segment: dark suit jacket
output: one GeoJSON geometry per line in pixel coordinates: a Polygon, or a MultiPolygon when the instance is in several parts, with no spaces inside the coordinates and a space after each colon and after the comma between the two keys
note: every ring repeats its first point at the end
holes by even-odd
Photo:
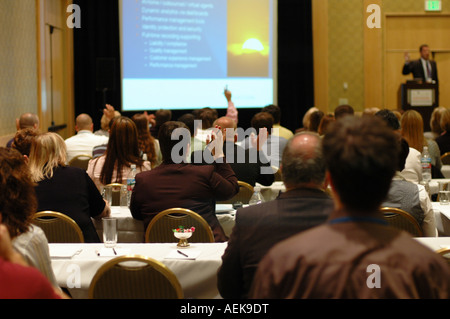
{"type": "MultiPolygon", "coordinates": [[[[419,60],[414,60],[409,62],[408,64],[404,64],[403,70],[402,71],[403,75],[407,75],[411,73],[412,73],[414,78],[421,78],[424,82],[425,80],[425,74],[421,59],[417,59],[419,60]]],[[[438,83],[438,79],[436,62],[431,60],[430,59],[431,69],[431,75],[432,79],[438,83]]]]}
{"type": "Polygon", "coordinates": [[[130,209],[134,218],[144,221],[144,227],[146,228],[153,217],[158,213],[166,209],[178,207],[190,209],[199,214],[208,222],[213,231],[216,242],[222,242],[228,240],[215,214],[215,204],[216,200],[225,200],[231,198],[238,192],[239,188],[235,174],[227,163],[211,165],[207,165],[197,166],[189,164],[163,164],[149,171],[142,172],[136,175],[136,182],[131,198],[130,209]]]}
{"type": "Polygon", "coordinates": [[[223,298],[246,298],[259,262],[268,250],[277,243],[295,234],[325,222],[334,207],[333,201],[327,193],[316,189],[299,188],[280,194],[277,199],[261,204],[240,209],[236,212],[236,223],[233,229],[226,249],[222,258],[222,265],[218,272],[218,288],[223,298]]]}
{"type": "MultiPolygon", "coordinates": [[[[245,182],[253,186],[258,182],[262,185],[269,186],[274,182],[275,178],[273,173],[269,174],[261,174],[261,167],[271,168],[270,163],[263,152],[258,152],[254,149],[245,149],[231,142],[225,142],[223,149],[226,160],[234,171],[238,180],[245,182]],[[232,150],[232,154],[227,152],[232,150]]],[[[196,165],[203,165],[212,161],[212,157],[210,153],[206,153],[207,159],[203,158],[204,152],[202,151],[194,151],[191,156],[191,162],[196,165]]]]}

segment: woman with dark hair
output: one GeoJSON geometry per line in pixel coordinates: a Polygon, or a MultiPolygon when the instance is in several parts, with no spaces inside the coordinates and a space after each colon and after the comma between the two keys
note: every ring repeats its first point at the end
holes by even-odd
{"type": "Polygon", "coordinates": [[[136,126],[138,131],[138,140],[139,148],[142,154],[142,158],[149,161],[151,163],[151,167],[153,168],[160,164],[161,160],[160,158],[159,143],[150,133],[148,117],[144,114],[135,114],[132,119],[136,126]]]}
{"type": "Polygon", "coordinates": [[[66,166],[66,144],[59,134],[51,132],[47,132],[39,135],[33,141],[30,152],[29,165],[32,181],[38,184],[35,188],[38,201],[37,211],[44,211],[48,210],[60,212],[72,218],[80,227],[83,233],[85,242],[90,243],[99,243],[100,240],[91,218],[99,219],[110,215],[110,207],[103,198],[93,182],[82,168],[66,166]]]}
{"type": "Polygon", "coordinates": [[[24,156],[15,149],[11,148],[0,148],[0,223],[4,224],[8,230],[13,246],[25,260],[29,265],[34,267],[40,271],[55,287],[58,287],[51,264],[47,239],[42,229],[32,224],[31,219],[37,209],[38,205],[34,189],[34,184],[30,177],[30,172],[27,166],[24,156]]]}
{"type": "Polygon", "coordinates": [[[141,158],[140,153],[137,128],[134,122],[128,117],[121,116],[115,119],[110,130],[110,135],[105,154],[97,158],[90,160],[87,171],[88,174],[95,183],[98,189],[101,190],[103,186],[113,183],[117,183],[126,184],[127,177],[131,169],[131,165],[136,165],[136,172],[151,170],[151,165],[149,161],[145,161],[141,158]]]}

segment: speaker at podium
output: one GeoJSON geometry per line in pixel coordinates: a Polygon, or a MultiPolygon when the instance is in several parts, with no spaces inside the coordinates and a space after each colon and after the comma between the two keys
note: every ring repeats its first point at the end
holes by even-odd
{"type": "Polygon", "coordinates": [[[430,121],[432,112],[439,104],[439,88],[437,83],[426,83],[416,80],[409,80],[405,83],[401,84],[399,91],[400,95],[400,104],[403,111],[410,110],[410,109],[415,110],[421,114],[424,122],[424,132],[430,131],[430,121]]]}

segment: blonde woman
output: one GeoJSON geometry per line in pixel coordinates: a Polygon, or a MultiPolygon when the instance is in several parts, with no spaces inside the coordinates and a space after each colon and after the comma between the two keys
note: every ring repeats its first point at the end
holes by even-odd
{"type": "Polygon", "coordinates": [[[434,109],[431,115],[430,122],[430,132],[425,132],[424,134],[426,138],[434,140],[438,137],[442,135],[443,131],[442,127],[441,126],[441,120],[442,116],[446,109],[445,107],[441,106],[439,106],[434,109]]]}
{"type": "MultiPolygon", "coordinates": [[[[419,161],[420,166],[420,155],[423,151],[424,146],[427,146],[432,160],[432,172],[433,178],[443,178],[441,171],[442,163],[440,157],[440,152],[438,144],[435,141],[426,139],[424,135],[424,128],[423,119],[420,113],[414,110],[408,110],[401,116],[401,136],[409,143],[409,147],[413,149],[410,153],[406,162],[406,170],[412,163],[412,155],[414,158],[414,162],[419,161]]],[[[417,172],[417,180],[415,177],[413,182],[420,182],[422,179],[421,172],[417,172]]]]}
{"type": "Polygon", "coordinates": [[[33,141],[30,152],[29,165],[32,181],[38,184],[35,188],[38,201],[38,211],[48,210],[61,212],[72,218],[80,227],[83,233],[85,242],[92,243],[100,242],[99,238],[91,218],[99,219],[110,215],[110,207],[102,197],[91,178],[87,174],[84,170],[74,167],[66,166],[66,148],[65,143],[61,136],[56,133],[50,132],[38,135],[33,141]]]}
{"type": "Polygon", "coordinates": [[[440,122],[442,133],[439,137],[436,138],[436,141],[439,146],[441,154],[442,155],[443,155],[448,152],[450,152],[450,109],[445,109],[445,110],[442,114],[440,122]]]}

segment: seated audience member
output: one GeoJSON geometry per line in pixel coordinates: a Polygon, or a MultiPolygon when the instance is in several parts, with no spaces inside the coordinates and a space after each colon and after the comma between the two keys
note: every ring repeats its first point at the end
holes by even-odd
{"type": "Polygon", "coordinates": [[[277,243],[295,234],[325,222],[334,207],[333,201],[326,191],[325,174],[325,165],[321,145],[321,139],[317,134],[310,132],[300,132],[290,139],[284,151],[282,163],[283,179],[286,188],[286,192],[281,193],[276,199],[262,204],[239,209],[236,215],[236,222],[229,239],[228,245],[222,258],[222,264],[218,272],[218,287],[222,297],[227,298],[246,298],[255,272],[259,262],[270,248],[277,243]]]}
{"type": "Polygon", "coordinates": [[[133,217],[139,220],[143,220],[145,229],[156,214],[166,209],[176,207],[187,208],[201,215],[209,224],[214,234],[215,242],[222,242],[228,239],[215,214],[215,200],[226,200],[234,196],[239,190],[237,179],[229,164],[217,160],[217,158],[225,156],[221,152],[222,143],[220,137],[216,142],[219,147],[215,147],[214,157],[215,161],[213,165],[194,165],[187,163],[186,158],[191,155],[188,151],[189,140],[184,136],[179,137],[171,134],[177,129],[184,129],[189,136],[187,125],[181,122],[169,121],[160,126],[159,139],[163,161],[161,165],[150,171],[143,172],[136,175],[136,183],[132,194],[130,208],[133,217]],[[177,153],[181,148],[182,154],[177,153]]]}
{"type": "Polygon", "coordinates": [[[442,115],[446,109],[445,107],[441,106],[439,106],[434,109],[431,115],[430,122],[430,132],[425,132],[424,134],[425,138],[429,139],[434,140],[442,134],[443,132],[442,128],[440,123],[442,115]]]}
{"type": "Polygon", "coordinates": [[[39,130],[34,128],[27,128],[25,129],[19,130],[15,135],[12,142],[11,147],[17,150],[28,160],[29,155],[32,142],[35,137],[40,134],[39,130]]]}
{"type": "Polygon", "coordinates": [[[318,133],[319,127],[320,124],[322,119],[325,114],[321,111],[320,110],[312,113],[310,117],[310,121],[308,129],[308,131],[318,133]]]}
{"type": "Polygon", "coordinates": [[[149,161],[144,161],[141,156],[138,139],[138,132],[135,123],[128,117],[122,116],[114,119],[110,131],[110,135],[105,154],[89,161],[87,172],[89,176],[94,182],[98,190],[102,190],[104,186],[113,183],[125,184],[132,164],[135,164],[137,173],[151,169],[151,165],[149,161]]]}
{"type": "Polygon", "coordinates": [[[311,114],[320,110],[316,107],[310,107],[305,113],[302,119],[302,127],[296,130],[296,133],[308,130],[310,125],[310,120],[311,114]]]}
{"type": "Polygon", "coordinates": [[[422,174],[421,165],[418,172],[417,170],[418,166],[417,161],[420,163],[421,154],[423,150],[424,146],[428,146],[428,150],[431,158],[432,170],[432,178],[443,178],[441,171],[442,163],[438,144],[433,140],[428,140],[424,137],[423,124],[423,119],[420,113],[415,110],[408,110],[402,115],[400,124],[401,128],[400,131],[402,136],[407,142],[410,147],[410,153],[412,154],[412,158],[408,156],[403,173],[403,175],[406,179],[419,184],[422,180],[422,174]],[[417,169],[414,172],[413,169],[417,169]]]}
{"type": "Polygon", "coordinates": [[[213,126],[214,121],[218,119],[218,114],[216,110],[209,108],[204,108],[196,112],[195,119],[195,120],[200,121],[201,125],[197,127],[196,128],[197,134],[196,132],[196,137],[203,142],[207,144],[207,140],[209,140],[212,134],[213,126]]]}
{"type": "Polygon", "coordinates": [[[404,168],[405,162],[409,152],[409,147],[407,142],[402,138],[400,141],[400,154],[397,172],[393,178],[388,194],[382,205],[383,206],[399,208],[411,214],[417,221],[421,227],[425,237],[436,237],[437,233],[435,217],[430,198],[424,186],[419,184],[413,183],[406,180],[401,173],[404,168]]]}
{"type": "Polygon", "coordinates": [[[177,119],[180,122],[184,123],[188,128],[191,136],[190,147],[191,152],[202,151],[205,149],[206,145],[206,141],[202,141],[202,140],[198,138],[197,134],[198,128],[195,124],[195,116],[191,113],[185,113],[177,119]]]}
{"type": "MultiPolygon", "coordinates": [[[[16,127],[17,131],[28,128],[38,129],[39,127],[39,118],[36,114],[27,112],[27,113],[20,114],[22,115],[17,119],[16,120],[16,127]]],[[[6,146],[10,147],[13,142],[13,138],[9,140],[6,146]]]]}
{"type": "Polygon", "coordinates": [[[320,122],[318,129],[318,133],[320,136],[324,136],[327,132],[329,127],[335,120],[335,118],[333,114],[327,114],[323,116],[320,122]]]}
{"type": "Polygon", "coordinates": [[[99,219],[110,215],[110,208],[108,204],[102,197],[91,178],[87,174],[84,170],[74,167],[66,166],[66,146],[61,136],[56,133],[48,132],[38,136],[34,139],[30,152],[29,165],[32,180],[37,184],[35,188],[38,201],[37,211],[54,211],[62,213],[73,219],[80,227],[83,233],[85,242],[90,243],[99,243],[100,240],[91,218],[99,219]]]}
{"type": "Polygon", "coordinates": [[[159,110],[158,110],[154,113],[153,120],[149,121],[152,124],[150,128],[150,131],[153,137],[157,138],[159,130],[162,124],[172,119],[172,111],[168,109],[161,109],[159,110]]]}
{"type": "Polygon", "coordinates": [[[107,143],[109,137],[100,135],[95,135],[93,132],[93,125],[92,118],[87,114],[83,114],[77,115],[75,128],[77,132],[77,134],[65,140],[67,151],[67,164],[73,158],[78,155],[91,155],[92,157],[93,149],[95,146],[107,143]]]}
{"type": "Polygon", "coordinates": [[[400,135],[400,122],[397,116],[395,115],[393,111],[386,109],[382,109],[375,113],[375,117],[376,116],[382,119],[394,132],[400,135]]]}
{"type": "Polygon", "coordinates": [[[260,263],[254,278],[250,296],[256,298],[354,299],[391,298],[405,299],[450,298],[450,268],[443,258],[417,241],[408,233],[387,225],[380,211],[380,206],[387,194],[396,169],[399,150],[398,136],[377,117],[368,117],[358,118],[350,116],[336,122],[323,140],[323,148],[327,170],[327,177],[332,189],[335,207],[327,223],[295,235],[273,247],[260,263]],[[373,276],[373,265],[379,276],[373,276]]]}
{"type": "Polygon", "coordinates": [[[450,152],[450,109],[446,109],[442,114],[440,125],[441,125],[442,133],[439,137],[437,137],[435,141],[436,141],[440,150],[440,154],[443,155],[448,152],[450,152]]]}
{"type": "MultiPolygon", "coordinates": [[[[233,119],[226,117],[221,117],[214,122],[213,126],[221,128],[224,139],[223,151],[226,161],[231,167],[235,173],[238,180],[245,182],[253,186],[257,183],[267,186],[271,185],[275,179],[273,171],[269,162],[266,158],[263,152],[259,150],[254,152],[254,149],[245,149],[236,144],[237,138],[237,126],[233,119]]],[[[191,163],[196,164],[204,164],[209,162],[203,157],[205,151],[201,150],[192,153],[191,158],[191,163]]],[[[205,156],[209,157],[212,155],[208,154],[205,156]]]]}
{"type": "Polygon", "coordinates": [[[134,114],[132,119],[136,126],[138,133],[138,143],[142,156],[143,160],[148,160],[151,164],[152,168],[160,164],[161,159],[159,147],[159,142],[150,134],[148,118],[145,114],[134,114]]]}
{"type": "Polygon", "coordinates": [[[93,133],[96,135],[102,135],[108,137],[109,137],[109,134],[110,122],[114,117],[118,117],[121,116],[120,112],[116,111],[112,105],[107,104],[103,110],[103,114],[100,122],[101,128],[93,133]]]}
{"type": "Polygon", "coordinates": [[[270,162],[271,166],[275,168],[279,168],[283,151],[288,141],[284,138],[279,136],[275,136],[271,134],[273,126],[273,117],[267,112],[260,112],[255,114],[252,118],[251,122],[251,126],[256,132],[256,136],[250,136],[246,138],[243,142],[244,149],[255,148],[262,150],[265,156],[270,162]]]}
{"type": "Polygon", "coordinates": [[[4,224],[9,231],[13,247],[19,252],[29,265],[37,268],[56,288],[58,285],[52,268],[47,239],[42,229],[31,223],[32,217],[36,211],[37,207],[37,201],[34,189],[34,185],[30,178],[29,171],[24,157],[16,150],[12,148],[0,148],[0,223],[4,224]]]}
{"type": "Polygon", "coordinates": [[[345,104],[337,106],[334,112],[334,117],[336,121],[342,118],[343,117],[350,115],[352,116],[356,114],[355,113],[353,107],[349,105],[345,104]]]}
{"type": "Polygon", "coordinates": [[[50,283],[39,270],[29,266],[20,254],[13,248],[7,227],[4,225],[0,224],[0,299],[68,299],[68,297],[59,289],[51,285],[50,283]]]}
{"type": "MultiPolygon", "coordinates": [[[[420,161],[421,153],[417,150],[413,148],[409,147],[409,151],[401,172],[402,176],[407,180],[411,182],[418,183],[422,176],[422,169],[420,161]]],[[[380,118],[397,134],[401,137],[402,135],[401,130],[400,121],[397,115],[393,111],[386,109],[384,109],[379,111],[374,115],[380,118]]],[[[406,138],[405,141],[407,143],[406,138]]]]}
{"type": "Polygon", "coordinates": [[[281,110],[279,106],[275,105],[271,104],[273,105],[268,105],[264,107],[261,111],[263,112],[267,112],[272,115],[273,119],[274,119],[273,128],[272,134],[275,135],[279,136],[287,140],[288,140],[293,136],[293,132],[290,130],[280,125],[281,117],[281,110]]]}

